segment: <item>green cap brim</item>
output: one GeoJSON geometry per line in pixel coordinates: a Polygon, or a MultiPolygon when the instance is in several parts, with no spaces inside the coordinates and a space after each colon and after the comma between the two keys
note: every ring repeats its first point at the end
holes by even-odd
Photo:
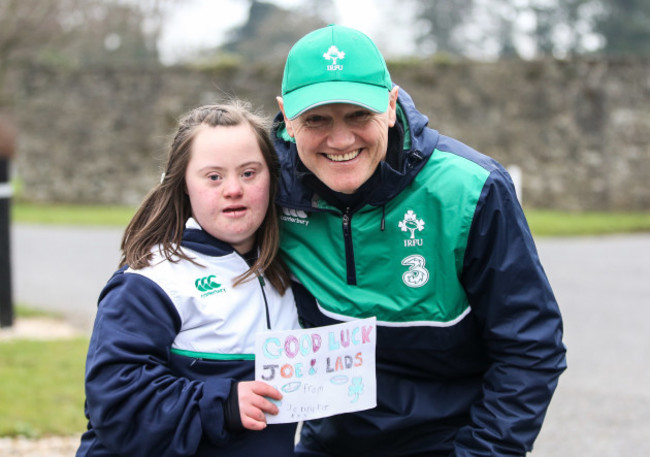
{"type": "Polygon", "coordinates": [[[335,103],[345,103],[357,105],[377,113],[383,113],[388,109],[389,93],[386,87],[347,81],[328,81],[299,88],[289,93],[284,94],[283,99],[284,112],[288,119],[292,120],[306,111],[315,107],[335,103]]]}

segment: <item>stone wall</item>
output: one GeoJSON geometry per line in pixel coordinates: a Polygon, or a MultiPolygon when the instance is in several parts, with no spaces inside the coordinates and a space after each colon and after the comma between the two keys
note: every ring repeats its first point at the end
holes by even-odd
{"type": "MultiPolygon", "coordinates": [[[[581,210],[650,210],[650,61],[591,61],[587,60],[483,63],[389,62],[392,78],[413,96],[419,109],[430,117],[430,126],[500,160],[505,166],[518,165],[522,170],[523,202],[528,207],[581,210]]],[[[137,204],[159,178],[168,143],[178,117],[195,105],[218,101],[232,95],[249,100],[270,116],[276,113],[275,97],[280,91],[282,67],[269,65],[229,66],[218,69],[193,69],[177,67],[144,69],[98,68],[75,71],[36,67],[25,68],[13,83],[16,117],[20,133],[15,168],[23,183],[22,198],[36,201],[137,204]]]]}

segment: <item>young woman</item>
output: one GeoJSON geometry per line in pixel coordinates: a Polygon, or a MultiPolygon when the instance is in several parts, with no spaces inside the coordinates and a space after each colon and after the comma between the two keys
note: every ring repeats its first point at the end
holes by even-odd
{"type": "Polygon", "coordinates": [[[254,334],[269,329],[282,330],[298,327],[296,308],[287,273],[276,255],[278,247],[278,221],[274,201],[278,178],[278,166],[265,121],[240,102],[196,108],[182,119],[171,146],[162,182],[150,192],[126,229],[123,239],[121,265],[99,296],[99,305],[88,353],[85,382],[88,429],[82,437],[77,457],[114,456],[212,456],[293,455],[295,424],[266,425],[264,413],[277,414],[277,407],[271,400],[281,400],[281,393],[264,382],[254,381],[254,334]]]}

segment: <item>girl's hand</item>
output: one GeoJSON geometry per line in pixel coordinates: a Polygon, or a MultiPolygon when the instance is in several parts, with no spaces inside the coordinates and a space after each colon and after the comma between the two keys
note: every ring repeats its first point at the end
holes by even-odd
{"type": "Polygon", "coordinates": [[[247,381],[238,383],[238,395],[240,416],[243,427],[250,430],[262,430],[267,426],[264,412],[275,415],[279,412],[278,407],[265,397],[268,397],[275,400],[281,400],[282,396],[278,390],[263,382],[259,381],[247,381]]]}

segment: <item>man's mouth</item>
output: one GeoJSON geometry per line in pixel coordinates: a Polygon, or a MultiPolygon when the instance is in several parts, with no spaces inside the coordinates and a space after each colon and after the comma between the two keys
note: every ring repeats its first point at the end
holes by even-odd
{"type": "Polygon", "coordinates": [[[355,158],[360,154],[361,150],[362,149],[357,149],[357,150],[344,154],[339,154],[335,155],[331,154],[325,154],[326,157],[330,160],[337,162],[342,162],[349,161],[355,158]]]}

